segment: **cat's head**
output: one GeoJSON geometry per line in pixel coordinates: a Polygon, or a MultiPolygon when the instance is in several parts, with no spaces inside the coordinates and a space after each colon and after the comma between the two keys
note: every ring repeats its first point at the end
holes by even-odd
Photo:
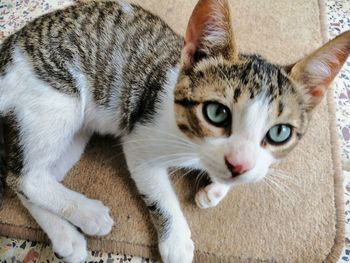
{"type": "Polygon", "coordinates": [[[200,0],[195,8],[189,21],[182,53],[182,64],[181,71],[175,91],[175,113],[178,127],[188,138],[199,145],[198,152],[201,162],[209,173],[212,180],[233,184],[254,182],[264,177],[270,165],[284,157],[295,147],[306,132],[313,108],[321,101],[329,86],[350,53],[350,31],[341,35],[310,55],[291,66],[284,67],[273,64],[258,56],[239,54],[236,48],[232,29],[228,3],[224,0],[200,0]]]}

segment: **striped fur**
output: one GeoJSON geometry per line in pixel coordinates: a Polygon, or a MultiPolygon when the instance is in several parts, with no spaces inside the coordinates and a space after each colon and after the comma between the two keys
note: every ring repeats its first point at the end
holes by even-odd
{"type": "Polygon", "coordinates": [[[75,5],[63,10],[59,10],[35,20],[13,36],[6,40],[2,47],[3,65],[0,65],[0,72],[4,71],[11,62],[11,53],[16,45],[27,58],[38,76],[52,87],[60,91],[73,96],[82,96],[71,68],[77,69],[85,76],[96,104],[108,110],[120,109],[123,113],[119,121],[120,130],[131,131],[136,122],[151,120],[156,108],[156,104],[159,99],[168,69],[175,66],[179,61],[183,39],[176,34],[160,19],[137,6],[129,5],[133,12],[124,12],[125,6],[121,6],[116,2],[101,1],[75,5]],[[123,101],[114,101],[114,97],[119,97],[123,101]]]}

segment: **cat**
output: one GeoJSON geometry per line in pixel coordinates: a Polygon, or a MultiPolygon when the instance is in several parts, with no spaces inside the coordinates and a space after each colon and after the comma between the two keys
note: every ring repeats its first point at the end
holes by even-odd
{"type": "Polygon", "coordinates": [[[128,167],[142,198],[148,207],[158,235],[160,256],[165,263],[193,262],[194,246],[189,228],[171,184],[166,170],[170,167],[187,167],[208,172],[212,183],[198,191],[194,200],[201,209],[216,206],[229,191],[231,186],[259,181],[264,178],[270,165],[286,156],[298,143],[306,132],[314,108],[319,103],[350,53],[350,32],[345,32],[310,55],[292,65],[286,66],[276,65],[257,55],[240,54],[236,48],[228,0],[199,0],[193,11],[184,37],[177,34],[162,20],[139,6],[119,1],[109,2],[105,1],[82,3],[39,17],[5,40],[0,47],[0,112],[4,123],[5,171],[6,184],[14,190],[21,201],[51,240],[54,251],[67,262],[82,262],[87,256],[86,241],[83,235],[104,236],[112,230],[113,222],[108,209],[100,202],[68,189],[60,183],[71,168],[80,158],[92,133],[109,134],[121,138],[128,167]]]}

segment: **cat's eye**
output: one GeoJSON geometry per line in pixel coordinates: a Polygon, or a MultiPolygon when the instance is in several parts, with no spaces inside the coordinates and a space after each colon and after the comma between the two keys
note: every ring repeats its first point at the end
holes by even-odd
{"type": "Polygon", "coordinates": [[[286,124],[279,124],[274,126],[268,131],[268,132],[266,136],[268,143],[276,145],[280,145],[285,143],[291,138],[292,134],[292,128],[290,125],[286,124]]]}
{"type": "Polygon", "coordinates": [[[226,106],[221,104],[217,102],[208,102],[204,105],[203,109],[203,113],[207,121],[211,124],[218,127],[224,127],[228,125],[230,121],[230,115],[231,117],[230,110],[226,106]]]}

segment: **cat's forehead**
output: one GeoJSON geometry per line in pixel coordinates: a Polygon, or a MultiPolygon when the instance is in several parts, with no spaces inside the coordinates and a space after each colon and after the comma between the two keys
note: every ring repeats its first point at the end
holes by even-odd
{"type": "Polygon", "coordinates": [[[224,97],[234,89],[234,100],[237,101],[239,97],[247,92],[251,100],[260,94],[263,93],[272,100],[286,93],[297,92],[285,73],[279,66],[271,63],[256,55],[241,55],[239,60],[230,62],[231,61],[210,60],[202,65],[195,71],[191,75],[191,82],[193,86],[211,86],[212,88],[208,87],[207,91],[212,92],[221,93],[224,97]]]}
{"type": "Polygon", "coordinates": [[[212,100],[222,103],[231,108],[235,108],[241,106],[247,107],[253,104],[250,102],[258,101],[260,105],[262,100],[264,101],[263,105],[273,108],[277,108],[279,116],[285,108],[298,108],[302,103],[302,97],[298,89],[280,66],[272,64],[260,57],[255,55],[241,55],[238,61],[231,61],[217,60],[213,59],[201,64],[190,76],[190,93],[197,101],[202,102],[212,100]]]}

